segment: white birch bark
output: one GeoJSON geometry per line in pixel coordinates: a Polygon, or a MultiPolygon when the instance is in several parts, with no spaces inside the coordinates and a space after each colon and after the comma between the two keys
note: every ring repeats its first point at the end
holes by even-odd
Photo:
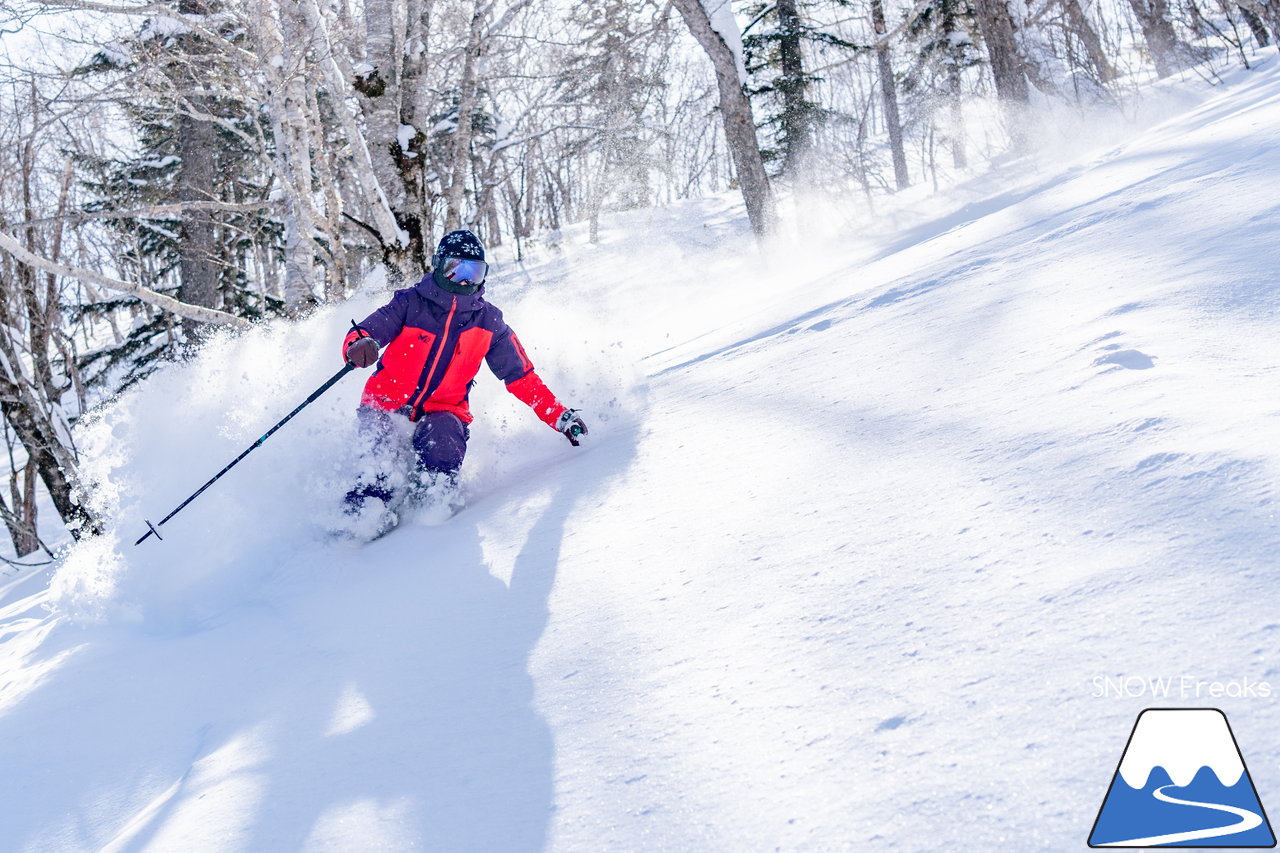
{"type": "Polygon", "coordinates": [[[312,171],[308,129],[311,122],[307,112],[306,72],[307,68],[305,26],[295,0],[280,0],[277,6],[278,17],[268,14],[254,20],[262,56],[266,59],[264,70],[270,85],[269,106],[276,145],[274,154],[277,176],[286,199],[284,220],[285,240],[285,268],[282,289],[287,311],[295,314],[314,302],[316,277],[314,235],[318,218],[311,189],[312,171]]]}
{"type": "Polygon", "coordinates": [[[400,124],[401,88],[403,60],[403,24],[397,11],[401,8],[400,0],[365,0],[366,61],[376,69],[381,88],[378,94],[366,91],[361,103],[365,119],[373,169],[385,194],[392,211],[404,211],[406,198],[405,187],[393,154],[393,147],[399,148],[398,133],[400,124]]]}
{"type": "MultiPolygon", "coordinates": [[[[334,152],[325,144],[319,123],[313,123],[309,125],[311,147],[316,153],[313,164],[324,202],[323,209],[330,256],[330,267],[325,283],[325,301],[341,300],[346,294],[349,266],[343,235],[344,228],[342,220],[343,200],[334,172],[334,152]]],[[[313,93],[308,91],[308,108],[311,115],[318,115],[319,111],[313,93]]]]}
{"type": "Polygon", "coordinates": [[[10,235],[0,231],[0,247],[7,251],[20,261],[33,267],[57,275],[99,285],[115,291],[130,294],[142,301],[182,318],[210,324],[240,328],[249,328],[248,321],[225,312],[186,304],[137,284],[116,279],[87,270],[67,266],[49,261],[30,252],[10,235]]]}
{"type": "Polygon", "coordinates": [[[476,63],[480,52],[484,18],[488,5],[482,0],[474,0],[467,41],[464,50],[462,71],[460,76],[457,124],[453,132],[450,159],[450,179],[446,193],[446,230],[453,230],[464,226],[463,208],[466,182],[469,174],[473,128],[472,115],[475,107],[477,90],[476,63]]]}
{"type": "Polygon", "coordinates": [[[384,190],[373,166],[372,158],[363,133],[357,122],[350,95],[353,75],[348,67],[345,71],[338,64],[341,56],[329,34],[323,15],[314,0],[283,0],[300,3],[305,15],[307,30],[319,69],[333,97],[333,109],[352,148],[355,177],[361,187],[363,199],[371,211],[374,226],[385,246],[403,246],[408,244],[409,235],[402,230],[396,221],[384,190]]]}

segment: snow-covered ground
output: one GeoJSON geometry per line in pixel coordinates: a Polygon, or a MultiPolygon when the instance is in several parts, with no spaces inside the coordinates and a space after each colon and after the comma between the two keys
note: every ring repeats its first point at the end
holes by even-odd
{"type": "Polygon", "coordinates": [[[486,378],[473,393],[478,415],[465,477],[471,505],[444,526],[417,519],[363,549],[328,542],[321,530],[346,482],[360,379],[348,378],[141,547],[132,540],[338,368],[342,330],[380,300],[373,292],[304,320],[217,342],[198,361],[163,372],[85,426],[79,439],[114,529],[71,550],[57,571],[0,578],[0,849],[17,851],[1082,850],[1136,713],[1148,705],[1218,706],[1228,713],[1263,804],[1280,811],[1280,616],[1275,608],[1280,431],[1277,219],[1280,215],[1280,78],[1274,58],[1130,141],[1056,164],[1006,163],[1001,191],[896,230],[847,236],[858,215],[816,205],[766,263],[750,249],[742,213],[724,198],[617,216],[596,247],[572,230],[525,267],[502,265],[490,290],[553,389],[588,412],[592,441],[575,451],[486,378]],[[1118,679],[1180,678],[1169,697],[1100,695],[1118,679]]]}

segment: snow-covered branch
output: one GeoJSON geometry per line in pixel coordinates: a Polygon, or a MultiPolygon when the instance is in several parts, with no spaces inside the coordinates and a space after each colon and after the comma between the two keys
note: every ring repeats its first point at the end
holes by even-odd
{"type": "Polygon", "coordinates": [[[237,328],[248,328],[248,321],[222,311],[187,304],[137,284],[124,281],[87,270],[75,268],[56,263],[33,254],[7,233],[0,231],[0,247],[28,266],[63,277],[73,278],[132,295],[144,302],[188,320],[215,325],[237,328]]]}
{"type": "Polygon", "coordinates": [[[237,203],[214,201],[191,201],[152,205],[147,207],[124,210],[108,210],[76,213],[30,220],[16,224],[12,227],[22,229],[58,223],[76,224],[94,220],[170,218],[192,210],[208,210],[233,213],[250,213],[280,206],[278,202],[269,200],[256,202],[237,203]]]}

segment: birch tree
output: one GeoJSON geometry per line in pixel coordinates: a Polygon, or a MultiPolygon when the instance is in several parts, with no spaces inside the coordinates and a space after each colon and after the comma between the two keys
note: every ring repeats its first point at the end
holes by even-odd
{"type": "Polygon", "coordinates": [[[727,0],[672,0],[686,24],[712,63],[716,76],[721,117],[725,137],[731,152],[751,226],[758,239],[762,239],[772,230],[776,217],[775,203],[761,155],[752,108],[745,91],[746,73],[742,55],[741,35],[727,0]]]}

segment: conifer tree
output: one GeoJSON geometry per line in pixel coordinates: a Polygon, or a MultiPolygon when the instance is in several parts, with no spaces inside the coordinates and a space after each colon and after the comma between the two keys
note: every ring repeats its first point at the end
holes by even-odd
{"type": "Polygon", "coordinates": [[[659,9],[653,0],[609,0],[577,6],[572,21],[581,27],[581,49],[570,59],[558,82],[564,101],[580,107],[588,130],[579,142],[579,151],[594,154],[597,164],[591,173],[586,193],[586,205],[591,241],[597,240],[600,212],[607,207],[622,210],[645,206],[653,201],[649,175],[655,164],[644,121],[650,104],[659,97],[663,84],[659,71],[661,51],[655,56],[651,46],[669,32],[658,16],[659,9]]]}
{"type": "Polygon", "coordinates": [[[967,0],[930,0],[907,25],[906,36],[915,47],[913,64],[903,80],[904,95],[931,119],[945,106],[944,136],[951,151],[953,165],[958,168],[966,168],[968,161],[965,145],[962,108],[964,71],[981,63],[977,49],[978,29],[975,10],[967,0]]]}
{"type": "MultiPolygon", "coordinates": [[[[79,210],[98,218],[123,249],[114,256],[117,270],[123,277],[188,304],[216,309],[249,319],[280,313],[285,305],[262,275],[279,257],[282,235],[279,221],[267,215],[271,177],[261,169],[261,144],[269,144],[269,131],[260,125],[250,104],[231,96],[232,86],[215,85],[229,70],[218,66],[216,54],[202,50],[189,32],[169,18],[149,19],[132,38],[114,42],[75,71],[81,76],[129,73],[149,84],[118,104],[132,134],[132,146],[113,155],[82,152],[75,158],[81,186],[88,198],[79,210]],[[191,66],[200,61],[203,79],[191,66]]],[[[76,306],[76,318],[124,313],[133,319],[122,339],[83,356],[81,365],[90,384],[103,384],[112,392],[144,378],[165,358],[198,341],[203,325],[186,320],[179,329],[172,317],[125,295],[114,294],[76,306]]]]}

